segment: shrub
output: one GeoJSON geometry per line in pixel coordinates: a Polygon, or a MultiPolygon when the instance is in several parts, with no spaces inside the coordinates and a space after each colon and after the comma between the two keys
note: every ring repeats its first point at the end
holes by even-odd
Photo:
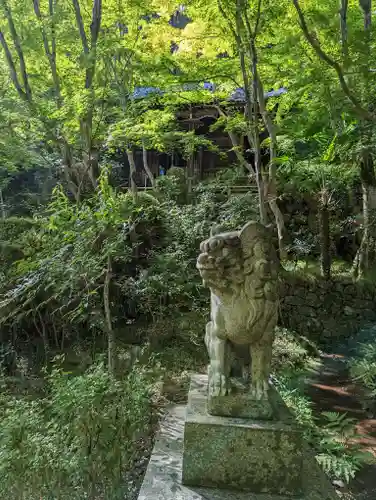
{"type": "Polygon", "coordinates": [[[147,263],[149,251],[163,242],[163,209],[154,197],[143,192],[135,199],[130,194],[118,195],[108,184],[107,178],[104,174],[100,180],[98,191],[89,199],[78,205],[72,204],[59,187],[55,189],[53,198],[44,215],[38,218],[39,227],[32,243],[23,247],[23,258],[6,270],[0,292],[1,323],[29,331],[34,325],[36,332],[55,332],[54,339],[43,338],[47,348],[47,340],[55,341],[56,347],[61,346],[66,336],[65,331],[73,333],[75,328],[105,331],[104,310],[105,276],[110,262],[111,272],[109,291],[109,303],[113,322],[126,317],[133,297],[118,295],[125,280],[134,277],[147,263]]]}
{"type": "Polygon", "coordinates": [[[376,398],[376,345],[373,343],[361,343],[357,350],[358,352],[356,357],[351,358],[349,362],[350,374],[353,380],[357,382],[361,382],[376,398]]]}
{"type": "Polygon", "coordinates": [[[52,498],[75,500],[104,498],[109,500],[123,498],[126,493],[125,475],[140,452],[139,444],[149,434],[153,416],[152,389],[149,380],[140,369],[135,369],[123,380],[117,381],[109,376],[102,365],[98,364],[80,376],[72,377],[56,367],[49,378],[47,397],[40,399],[19,399],[7,394],[1,395],[0,468],[0,498],[29,499],[52,498]]]}
{"type": "Polygon", "coordinates": [[[188,195],[187,182],[184,168],[172,167],[167,171],[167,175],[158,177],[156,183],[158,191],[162,199],[175,202],[180,205],[187,203],[188,199],[188,195]]]}
{"type": "Polygon", "coordinates": [[[353,381],[361,386],[362,391],[360,395],[360,401],[364,410],[373,418],[376,413],[376,347],[374,343],[365,342],[359,345],[357,349],[357,355],[349,359],[348,363],[349,367],[350,375],[353,381]]]}
{"type": "Polygon", "coordinates": [[[276,336],[273,346],[272,371],[277,372],[284,370],[299,370],[305,367],[313,357],[318,356],[318,351],[315,345],[305,338],[300,336],[296,333],[283,328],[277,327],[276,332],[276,336]]]}

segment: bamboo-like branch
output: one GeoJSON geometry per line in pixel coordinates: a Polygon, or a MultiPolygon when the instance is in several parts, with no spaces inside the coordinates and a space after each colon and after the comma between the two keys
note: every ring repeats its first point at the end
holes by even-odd
{"type": "Polygon", "coordinates": [[[4,35],[2,31],[0,31],[0,42],[4,50],[9,69],[11,79],[16,90],[18,94],[21,99],[27,101],[27,96],[22,87],[19,81],[16,69],[13,58],[6,40],[4,35]]]}
{"type": "Polygon", "coordinates": [[[80,36],[83,49],[83,50],[85,54],[89,54],[89,47],[85,30],[81,13],[79,2],[78,0],[72,0],[75,12],[76,20],[80,36]]]}
{"type": "Polygon", "coordinates": [[[97,44],[101,22],[102,10],[102,0],[94,0],[93,4],[92,15],[92,20],[90,28],[91,36],[91,47],[90,49],[92,60],[86,72],[86,76],[85,89],[91,89],[95,73],[96,59],[96,54],[97,44]]]}
{"type": "MultiPolygon", "coordinates": [[[[19,59],[20,71],[22,77],[24,92],[26,95],[26,100],[31,102],[32,98],[32,94],[28,78],[25,61],[23,53],[19,36],[15,27],[11,11],[8,5],[5,0],[1,0],[5,16],[8,22],[9,29],[13,42],[16,51],[19,59]]],[[[8,62],[9,65],[9,59],[8,62]]]]}
{"type": "Polygon", "coordinates": [[[45,54],[48,60],[54,85],[57,102],[58,107],[61,107],[61,101],[60,82],[57,71],[56,62],[56,44],[54,26],[53,24],[54,6],[53,0],[49,0],[49,14],[51,21],[52,25],[51,44],[51,48],[48,38],[43,22],[42,15],[40,9],[40,5],[39,0],[33,0],[35,14],[41,26],[41,31],[45,54]]]}
{"type": "Polygon", "coordinates": [[[343,58],[345,67],[348,65],[349,54],[348,47],[348,29],[347,25],[348,5],[348,0],[340,0],[340,8],[339,12],[340,18],[341,40],[343,58]]]}
{"type": "Polygon", "coordinates": [[[323,50],[319,41],[314,34],[310,32],[306,21],[298,0],[292,0],[298,15],[302,31],[307,41],[315,51],[319,58],[329,66],[334,69],[337,74],[340,85],[344,93],[353,105],[356,112],[362,119],[369,120],[374,120],[374,116],[366,109],[362,106],[360,101],[356,97],[350,89],[346,81],[343,70],[339,63],[333,59],[323,50]]]}

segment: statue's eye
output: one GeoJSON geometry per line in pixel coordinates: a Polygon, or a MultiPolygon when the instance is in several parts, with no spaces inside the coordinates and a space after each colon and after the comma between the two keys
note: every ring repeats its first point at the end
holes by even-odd
{"type": "Polygon", "coordinates": [[[234,236],[227,239],[226,244],[232,247],[235,247],[240,246],[240,239],[236,236],[234,236]]]}
{"type": "Polygon", "coordinates": [[[209,242],[210,250],[213,251],[214,251],[222,247],[223,245],[223,244],[222,240],[218,239],[211,239],[209,242]]]}

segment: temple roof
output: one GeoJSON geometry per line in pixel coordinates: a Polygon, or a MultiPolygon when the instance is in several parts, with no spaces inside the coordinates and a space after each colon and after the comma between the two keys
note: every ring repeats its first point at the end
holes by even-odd
{"type": "MultiPolygon", "coordinates": [[[[200,90],[207,90],[214,92],[216,88],[215,84],[210,82],[203,82],[201,83],[189,83],[181,85],[178,89],[170,90],[165,90],[155,87],[136,87],[132,95],[132,99],[141,99],[153,95],[164,95],[172,92],[176,92],[200,90]]],[[[243,103],[245,102],[245,92],[243,88],[236,88],[228,97],[228,101],[243,103]]],[[[278,89],[265,92],[264,97],[267,99],[273,97],[277,97],[286,93],[287,89],[283,87],[278,89]]]]}

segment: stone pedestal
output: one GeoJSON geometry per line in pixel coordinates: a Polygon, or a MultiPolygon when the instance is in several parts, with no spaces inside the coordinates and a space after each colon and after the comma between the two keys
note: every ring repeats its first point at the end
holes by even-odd
{"type": "Polygon", "coordinates": [[[193,376],[189,394],[184,433],[183,470],[183,485],[236,490],[290,496],[300,495],[302,491],[302,474],[303,450],[301,433],[275,389],[271,388],[271,400],[273,405],[275,420],[254,420],[250,419],[221,417],[209,415],[207,409],[207,398],[206,377],[193,376]]]}
{"type": "MultiPolygon", "coordinates": [[[[138,500],[291,500],[291,496],[277,495],[265,493],[254,493],[235,490],[189,486],[182,485],[182,470],[184,431],[186,412],[186,407],[184,405],[171,407],[161,425],[139,495],[138,500]]],[[[303,443],[303,493],[293,500],[340,500],[329,480],[320,468],[313,455],[305,443],[303,443]]],[[[207,383],[207,376],[199,376],[194,379],[204,387],[207,383]]],[[[249,454],[244,458],[249,461],[249,454]]]]}

